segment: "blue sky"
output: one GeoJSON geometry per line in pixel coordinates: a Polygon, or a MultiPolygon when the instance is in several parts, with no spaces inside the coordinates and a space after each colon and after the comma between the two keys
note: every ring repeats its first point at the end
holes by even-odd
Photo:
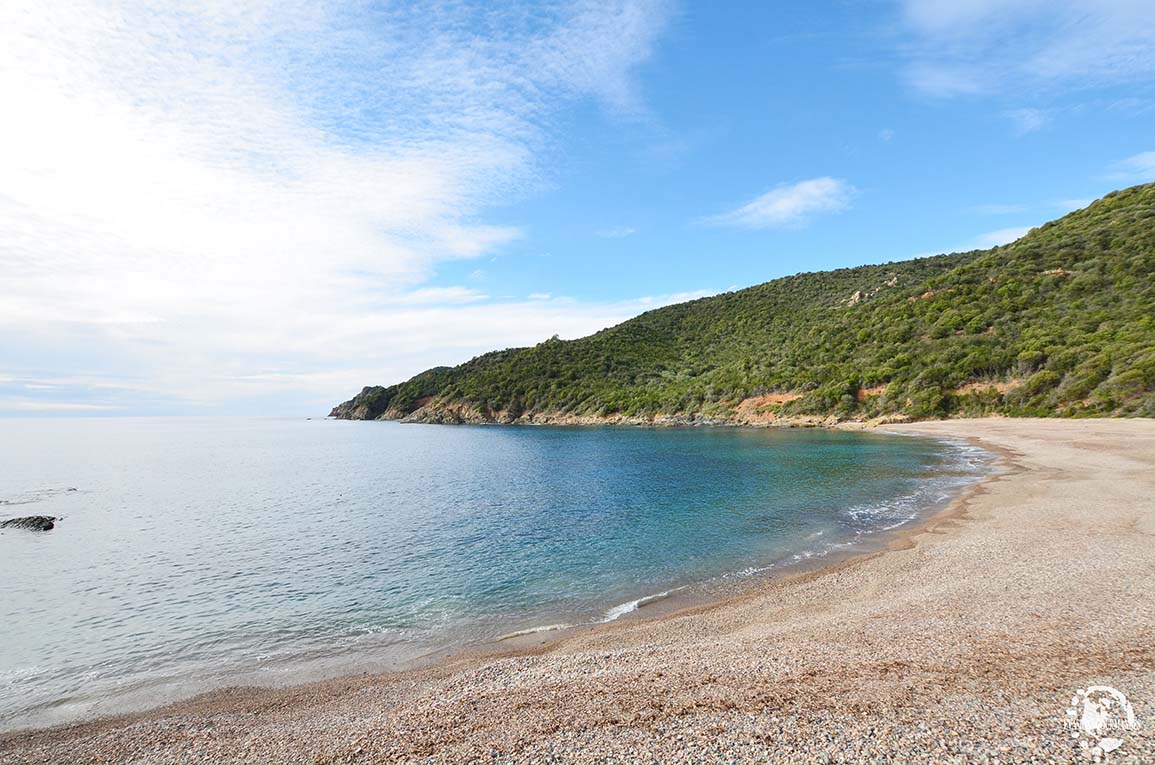
{"type": "Polygon", "coordinates": [[[791,274],[999,244],[1116,188],[1155,179],[1155,4],[1137,0],[906,0],[794,4],[633,1],[597,3],[325,3],[270,0],[248,4],[48,4],[20,0],[0,13],[0,94],[11,116],[0,132],[0,416],[256,413],[317,416],[365,384],[394,382],[435,364],[457,363],[485,350],[589,333],[649,308],[791,274]]]}

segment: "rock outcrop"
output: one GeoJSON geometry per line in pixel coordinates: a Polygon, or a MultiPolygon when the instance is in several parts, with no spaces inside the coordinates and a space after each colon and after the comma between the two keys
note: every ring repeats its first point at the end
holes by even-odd
{"type": "Polygon", "coordinates": [[[58,518],[51,516],[40,516],[39,515],[8,519],[0,522],[0,528],[18,528],[36,531],[48,531],[53,529],[58,518]]]}

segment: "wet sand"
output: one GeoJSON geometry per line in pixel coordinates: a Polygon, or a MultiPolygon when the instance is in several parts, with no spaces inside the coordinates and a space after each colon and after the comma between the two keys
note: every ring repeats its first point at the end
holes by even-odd
{"type": "Polygon", "coordinates": [[[504,648],[449,658],[430,667],[402,673],[348,677],[286,689],[229,689],[145,713],[0,737],[0,763],[37,763],[716,762],[1087,762],[1067,724],[1066,710],[1075,691],[1093,684],[1110,685],[1127,694],[1140,721],[1109,762],[1155,763],[1155,420],[1030,420],[986,419],[889,426],[893,432],[967,438],[1003,455],[1003,470],[936,517],[898,536],[887,550],[853,558],[814,572],[762,580],[735,598],[647,618],[622,621],[558,637],[543,633],[504,648]]]}

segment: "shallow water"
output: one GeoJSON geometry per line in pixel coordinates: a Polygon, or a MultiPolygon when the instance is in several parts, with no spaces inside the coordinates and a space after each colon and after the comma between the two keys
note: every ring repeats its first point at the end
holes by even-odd
{"type": "Polygon", "coordinates": [[[51,722],[78,710],[109,711],[134,694],[176,692],[285,673],[294,667],[371,656],[389,666],[433,649],[487,640],[535,626],[603,621],[629,612],[644,598],[679,587],[749,574],[838,549],[941,505],[985,469],[986,455],[965,445],[888,435],[822,431],[431,426],[313,420],[221,419],[0,420],[0,518],[38,513],[65,517],[51,533],[0,530],[0,727],[51,722]]]}

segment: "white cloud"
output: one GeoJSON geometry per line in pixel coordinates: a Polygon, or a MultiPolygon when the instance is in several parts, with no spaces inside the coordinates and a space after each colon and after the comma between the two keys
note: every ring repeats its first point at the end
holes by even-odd
{"type": "Polygon", "coordinates": [[[879,131],[878,136],[879,140],[883,142],[889,142],[894,139],[896,134],[894,130],[889,128],[885,128],[879,131]]]}
{"type": "Polygon", "coordinates": [[[1155,71],[1155,3],[1144,0],[897,0],[907,37],[902,48],[907,57],[907,77],[918,90],[930,95],[946,97],[1039,86],[1078,86],[1146,81],[1155,71]]]}
{"type": "MultiPolygon", "coordinates": [[[[390,384],[433,366],[460,363],[481,353],[500,348],[533,345],[556,333],[565,339],[582,337],[657,307],[713,294],[703,290],[612,302],[591,302],[539,294],[521,300],[489,301],[458,304],[419,303],[399,305],[346,317],[344,321],[316,327],[300,346],[281,356],[274,347],[237,361],[189,343],[188,355],[160,367],[129,356],[117,357],[109,371],[81,376],[28,376],[3,368],[0,375],[17,382],[7,387],[12,398],[0,397],[0,414],[7,411],[31,411],[30,402],[43,404],[80,402],[125,413],[168,412],[175,396],[187,408],[220,407],[243,412],[247,401],[284,401],[298,413],[319,413],[368,384],[390,384]],[[52,387],[56,393],[36,399],[31,396],[37,386],[52,387]]],[[[37,332],[26,340],[31,347],[52,332],[37,332]]],[[[79,345],[71,349],[73,358],[84,354],[79,345]]]]}
{"type": "Polygon", "coordinates": [[[1071,212],[1082,209],[1092,204],[1095,200],[1091,199],[1067,199],[1053,202],[1052,205],[1057,208],[1065,214],[1071,212]]]}
{"type": "Polygon", "coordinates": [[[621,307],[579,304],[550,312],[487,302],[480,291],[427,285],[439,262],[491,254],[522,233],[518,227],[485,222],[487,208],[534,191],[548,154],[555,115],[578,99],[596,100],[617,116],[645,111],[634,86],[633,69],[649,56],[669,14],[662,0],[505,5],[499,11],[481,2],[373,8],[291,0],[265,0],[240,5],[151,2],[50,4],[13,0],[0,18],[0,101],[9,107],[0,125],[0,356],[13,371],[123,375],[156,396],[208,404],[283,387],[326,398],[370,369],[374,380],[412,372],[439,352],[463,348],[462,336],[500,344],[525,335],[523,322],[558,322],[557,331],[591,330],[620,315],[621,307]],[[420,337],[415,351],[394,352],[411,337],[420,337]]]}
{"type": "Polygon", "coordinates": [[[704,222],[717,225],[728,225],[757,229],[798,225],[803,224],[818,214],[839,212],[848,208],[855,189],[843,180],[826,177],[822,177],[791,184],[782,184],[736,209],[730,212],[706,218],[704,222]]]}
{"type": "Polygon", "coordinates": [[[913,259],[936,256],[945,253],[966,252],[981,249],[988,249],[1014,242],[1031,231],[1033,227],[1024,226],[1022,227],[1010,227],[983,233],[971,240],[944,249],[928,250],[918,252],[910,256],[913,259]]]}
{"type": "Polygon", "coordinates": [[[1109,170],[1107,177],[1109,180],[1127,182],[1143,182],[1155,180],[1155,151],[1147,151],[1139,153],[1113,164],[1109,170]]]}
{"type": "Polygon", "coordinates": [[[1056,209],[1065,214],[1086,207],[1092,203],[1094,199],[1064,199],[1039,202],[1032,204],[987,204],[974,206],[968,210],[976,214],[998,216],[1014,214],[1018,215],[1027,212],[1046,212],[1051,216],[1056,209]]]}
{"type": "Polygon", "coordinates": [[[1052,120],[1052,114],[1047,110],[1032,108],[1020,108],[1006,112],[1005,116],[1011,121],[1015,134],[1021,136],[1036,132],[1048,126],[1052,120]]]}
{"type": "Polygon", "coordinates": [[[985,89],[977,74],[962,67],[926,62],[920,62],[909,67],[906,73],[907,80],[915,89],[925,94],[937,97],[948,98],[963,95],[972,95],[980,93],[985,89]]]}
{"type": "Polygon", "coordinates": [[[1011,227],[988,232],[981,235],[975,240],[975,246],[982,248],[988,248],[1008,244],[1026,235],[1033,228],[1029,226],[1011,227]]]}
{"type": "Polygon", "coordinates": [[[431,287],[416,289],[398,296],[396,302],[400,304],[454,304],[473,303],[487,299],[488,295],[479,291],[469,288],[457,286],[449,287],[431,287]]]}
{"type": "Polygon", "coordinates": [[[57,401],[43,401],[6,398],[0,398],[0,411],[35,412],[108,412],[117,408],[112,406],[73,402],[57,401]]]}
{"type": "Polygon", "coordinates": [[[600,237],[604,238],[617,239],[629,237],[637,232],[634,228],[627,226],[616,226],[598,230],[594,233],[600,237]]]}
{"type": "Polygon", "coordinates": [[[649,296],[639,298],[629,303],[649,310],[667,305],[691,301],[718,294],[715,290],[695,290],[660,296],[649,296]]]}

